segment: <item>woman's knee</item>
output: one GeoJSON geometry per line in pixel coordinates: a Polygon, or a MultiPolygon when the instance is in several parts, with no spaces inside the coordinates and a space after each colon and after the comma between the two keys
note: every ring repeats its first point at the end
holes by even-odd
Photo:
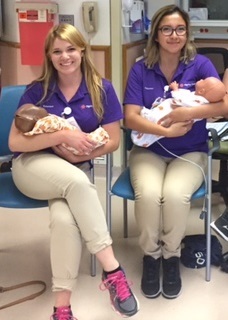
{"type": "Polygon", "coordinates": [[[155,187],[155,185],[151,184],[146,184],[146,183],[144,184],[135,186],[134,190],[135,194],[135,198],[136,200],[140,200],[146,203],[152,202],[156,202],[160,203],[162,200],[162,195],[161,190],[155,187]]]}
{"type": "Polygon", "coordinates": [[[188,204],[190,202],[192,194],[189,192],[184,192],[178,189],[177,191],[174,186],[173,190],[169,190],[169,191],[164,193],[163,196],[163,203],[172,203],[176,204],[181,203],[188,204]]]}

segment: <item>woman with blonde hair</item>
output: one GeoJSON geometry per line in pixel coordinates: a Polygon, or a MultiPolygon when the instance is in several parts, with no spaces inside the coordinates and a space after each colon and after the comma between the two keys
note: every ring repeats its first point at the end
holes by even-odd
{"type": "Polygon", "coordinates": [[[72,125],[76,126],[79,130],[61,130],[56,132],[30,136],[25,136],[12,124],[9,140],[10,149],[15,153],[12,166],[13,179],[19,190],[27,196],[37,199],[48,199],[50,212],[50,226],[51,238],[50,243],[53,291],[55,295],[54,311],[50,319],[57,320],[75,320],[71,308],[71,294],[77,280],[81,256],[83,238],[90,253],[95,254],[103,269],[102,280],[104,288],[108,289],[113,307],[120,314],[126,317],[134,315],[138,310],[138,303],[128,284],[124,271],[115,257],[112,248],[112,240],[108,231],[103,210],[99,200],[95,185],[90,182],[88,176],[91,166],[90,160],[105,154],[115,151],[119,146],[120,134],[120,121],[122,117],[121,107],[113,87],[110,81],[103,79],[93,65],[90,55],[89,47],[82,35],[75,27],[69,24],[60,24],[52,28],[46,37],[44,62],[41,76],[29,85],[20,101],[19,106],[29,103],[45,108],[49,113],[64,117],[72,125]],[[109,136],[109,141],[95,150],[95,145],[88,134],[100,126],[104,127],[109,136]],[[77,155],[65,148],[63,144],[78,150],[77,155]]]}

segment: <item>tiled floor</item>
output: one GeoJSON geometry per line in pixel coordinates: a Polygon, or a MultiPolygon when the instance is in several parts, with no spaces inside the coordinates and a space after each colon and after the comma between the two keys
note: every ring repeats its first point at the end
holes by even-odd
{"type": "MultiPolygon", "coordinates": [[[[131,320],[149,320],[153,319],[160,320],[169,319],[174,320],[222,320],[227,319],[228,275],[216,267],[212,267],[212,280],[207,283],[204,278],[206,269],[193,270],[181,266],[183,287],[181,296],[173,300],[167,300],[161,296],[156,299],[145,299],[140,292],[141,263],[142,255],[137,242],[137,228],[135,224],[133,213],[133,203],[130,204],[129,225],[129,239],[122,239],[122,203],[120,199],[114,197],[112,203],[113,213],[112,234],[114,241],[114,248],[116,255],[126,270],[128,278],[133,281],[133,289],[137,296],[140,304],[140,311],[131,320]]],[[[51,290],[51,273],[49,259],[49,242],[48,213],[47,209],[26,212],[22,211],[17,212],[0,208],[0,286],[4,287],[31,280],[44,280],[47,285],[47,291],[38,298],[0,311],[0,320],[48,320],[52,311],[53,301],[51,290]]],[[[90,254],[85,250],[82,257],[81,269],[77,287],[73,294],[72,307],[76,317],[80,320],[114,320],[121,318],[110,308],[108,293],[99,290],[101,268],[97,266],[97,277],[90,277],[90,254]]],[[[29,293],[34,292],[37,288],[33,288],[0,293],[0,306],[29,293]]],[[[188,227],[188,233],[202,233],[203,223],[198,218],[199,210],[196,205],[190,216],[188,227]]],[[[104,179],[97,179],[98,188],[102,203],[104,203],[104,179]]],[[[223,207],[217,205],[213,210],[216,216],[223,207]]],[[[220,239],[223,247],[224,252],[228,251],[228,244],[220,239]]]]}

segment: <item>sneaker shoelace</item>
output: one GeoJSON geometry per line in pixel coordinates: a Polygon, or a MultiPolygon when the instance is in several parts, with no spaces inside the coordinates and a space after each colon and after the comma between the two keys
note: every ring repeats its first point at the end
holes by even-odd
{"type": "Polygon", "coordinates": [[[176,261],[171,261],[170,263],[169,261],[168,277],[169,282],[176,282],[178,278],[179,273],[178,272],[179,268],[178,270],[178,262],[176,261]]]}
{"type": "Polygon", "coordinates": [[[106,279],[101,283],[100,288],[103,291],[107,289],[110,290],[108,289],[112,290],[113,286],[115,288],[116,296],[121,300],[119,301],[123,301],[127,299],[131,296],[131,293],[129,287],[132,283],[127,281],[127,280],[123,272],[122,271],[118,271],[118,272],[108,275],[106,279]]]}
{"type": "Polygon", "coordinates": [[[71,309],[67,307],[59,307],[61,308],[57,308],[56,312],[52,315],[50,320],[77,320],[72,314],[71,309]]]}
{"type": "Polygon", "coordinates": [[[150,281],[152,281],[156,279],[157,273],[157,269],[155,265],[151,265],[150,263],[146,262],[145,264],[144,271],[145,276],[146,274],[146,279],[150,281]]]}

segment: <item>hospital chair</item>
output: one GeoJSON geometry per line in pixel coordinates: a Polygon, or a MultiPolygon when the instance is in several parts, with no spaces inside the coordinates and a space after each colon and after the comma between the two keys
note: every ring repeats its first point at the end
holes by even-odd
{"type": "MultiPolygon", "coordinates": [[[[12,86],[2,87],[1,93],[0,104],[0,163],[6,164],[10,162],[12,157],[12,153],[9,148],[8,143],[8,138],[10,129],[14,116],[16,110],[20,99],[25,89],[25,85],[18,85],[12,86]]],[[[0,207],[13,209],[34,209],[48,207],[48,201],[32,199],[22,194],[17,188],[14,183],[12,178],[12,174],[9,165],[7,172],[0,172],[0,207]]],[[[96,260],[95,255],[91,255],[91,276],[96,276],[96,260]]],[[[92,167],[91,174],[91,180],[94,184],[94,170],[92,167]]],[[[7,167],[6,165],[3,167],[7,167]]]]}

